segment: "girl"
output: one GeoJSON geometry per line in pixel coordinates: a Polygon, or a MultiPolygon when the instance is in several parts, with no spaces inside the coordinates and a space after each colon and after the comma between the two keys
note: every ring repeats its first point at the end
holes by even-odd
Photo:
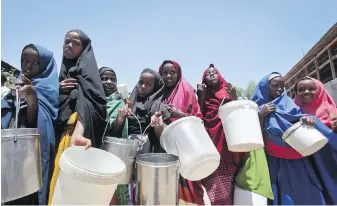
{"type": "MultiPolygon", "coordinates": [[[[11,202],[10,204],[19,205],[29,204],[34,205],[46,205],[47,203],[49,184],[51,177],[51,170],[55,152],[54,122],[57,118],[58,110],[58,92],[59,85],[57,77],[57,67],[53,55],[53,53],[40,46],[32,44],[29,44],[23,48],[21,59],[21,70],[22,72],[16,82],[15,89],[19,89],[18,93],[21,99],[18,123],[18,128],[38,128],[40,133],[40,142],[42,162],[42,187],[37,196],[37,193],[19,199],[11,202]]],[[[15,97],[11,92],[2,99],[1,106],[2,117],[1,120],[2,129],[13,128],[15,120],[15,108],[16,106],[15,97]]]]}
{"type": "Polygon", "coordinates": [[[304,124],[314,125],[314,118],[309,116],[304,116],[294,102],[287,94],[284,89],[285,79],[278,73],[275,72],[266,76],[259,82],[252,99],[259,105],[260,109],[259,115],[265,138],[265,143],[274,199],[270,204],[279,205],[299,205],[308,204],[312,205],[325,204],[325,201],[322,195],[322,188],[309,160],[301,155],[282,140],[282,136],[286,129],[292,126],[293,123],[300,121],[304,124]]]}
{"type": "Polygon", "coordinates": [[[323,186],[323,194],[328,205],[337,205],[337,178],[336,174],[337,168],[337,110],[336,105],[320,81],[309,77],[303,77],[295,86],[296,95],[295,98],[295,103],[307,114],[315,115],[321,121],[317,121],[316,127],[322,122],[324,125],[319,126],[318,130],[322,129],[327,130],[325,126],[330,128],[332,132],[322,132],[329,140],[328,144],[323,148],[312,156],[314,168],[323,186]]]}
{"type": "MultiPolygon", "coordinates": [[[[112,130],[112,128],[116,120],[119,108],[124,108],[125,104],[121,94],[117,90],[117,78],[116,74],[112,68],[106,67],[102,67],[99,71],[101,79],[107,100],[107,114],[109,119],[105,135],[116,137],[127,138],[127,120],[125,123],[122,132],[116,133],[112,130]]],[[[118,185],[117,189],[109,205],[130,205],[129,185],[118,185]]]]}
{"type": "Polygon", "coordinates": [[[56,127],[56,135],[59,145],[51,186],[49,200],[50,205],[59,170],[58,163],[58,159],[63,151],[68,147],[75,145],[88,147],[93,146],[99,148],[101,144],[101,140],[106,123],[106,100],[98,69],[90,39],[85,33],[80,30],[71,30],[66,34],[63,47],[63,57],[61,69],[59,77],[60,85],[60,94],[59,101],[60,105],[59,114],[56,127]]]}
{"type": "Polygon", "coordinates": [[[233,188],[234,176],[238,171],[240,162],[245,160],[244,153],[233,153],[228,150],[225,138],[225,134],[218,113],[218,109],[222,102],[226,103],[237,98],[235,89],[232,88],[221,75],[219,71],[211,64],[208,69],[204,72],[202,80],[203,84],[198,86],[199,100],[203,113],[203,117],[205,127],[212,140],[221,156],[220,165],[216,171],[202,181],[212,205],[233,205],[233,188]]]}
{"type": "Polygon", "coordinates": [[[168,111],[162,103],[163,90],[164,84],[162,79],[158,73],[153,70],[149,69],[144,69],[141,74],[138,83],[131,93],[130,97],[130,101],[132,105],[128,104],[123,108],[119,110],[113,129],[115,133],[120,133],[124,127],[126,120],[128,121],[128,134],[140,134],[140,129],[144,132],[145,128],[149,125],[153,126],[153,128],[150,127],[147,131],[150,142],[150,152],[164,152],[160,145],[159,139],[163,130],[163,125],[164,123],[168,124],[170,115],[168,111]],[[131,114],[134,114],[140,122],[142,128],[140,128],[137,119],[131,114]]]}
{"type": "MultiPolygon", "coordinates": [[[[202,119],[202,116],[198,102],[193,89],[183,77],[180,65],[176,62],[171,60],[167,60],[162,63],[159,69],[159,73],[164,81],[163,102],[170,113],[170,121],[172,122],[182,117],[194,115],[202,119]]],[[[201,184],[197,182],[192,182],[187,180],[180,176],[179,189],[179,199],[185,202],[192,203],[200,205],[204,205],[203,196],[203,190],[201,184]]]]}

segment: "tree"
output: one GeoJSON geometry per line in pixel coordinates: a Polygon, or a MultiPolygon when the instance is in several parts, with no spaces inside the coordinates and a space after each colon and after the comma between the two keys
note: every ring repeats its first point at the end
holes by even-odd
{"type": "Polygon", "coordinates": [[[248,98],[246,99],[251,99],[253,95],[257,85],[256,84],[254,81],[250,81],[248,84],[247,88],[244,89],[240,87],[235,87],[237,92],[237,96],[239,97],[248,98]]]}

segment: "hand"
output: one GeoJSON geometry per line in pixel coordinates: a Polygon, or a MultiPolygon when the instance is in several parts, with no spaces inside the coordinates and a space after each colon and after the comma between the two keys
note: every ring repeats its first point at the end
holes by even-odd
{"type": "Polygon", "coordinates": [[[66,79],[60,82],[60,88],[61,92],[66,93],[71,91],[76,88],[76,87],[78,84],[76,79],[72,78],[67,78],[69,79],[66,79]]]}
{"type": "Polygon", "coordinates": [[[303,116],[302,118],[301,116],[300,122],[303,124],[313,126],[315,125],[315,118],[311,116],[303,116]]]}
{"type": "Polygon", "coordinates": [[[131,115],[131,110],[128,105],[127,103],[124,107],[119,109],[118,112],[118,116],[116,117],[123,119],[123,121],[126,117],[131,115]]]}
{"type": "Polygon", "coordinates": [[[271,102],[269,103],[264,105],[260,112],[259,111],[260,116],[265,117],[267,116],[271,113],[276,111],[276,106],[272,103],[271,102]]]}
{"type": "Polygon", "coordinates": [[[329,108],[325,108],[325,111],[329,116],[332,123],[331,124],[331,130],[336,133],[337,133],[337,114],[332,113],[327,109],[329,108]]]}
{"type": "Polygon", "coordinates": [[[185,113],[184,113],[173,105],[171,104],[167,105],[165,104],[166,109],[169,111],[171,117],[178,118],[180,118],[186,116],[185,113]]]}
{"type": "Polygon", "coordinates": [[[198,84],[197,87],[197,94],[199,99],[204,99],[206,95],[206,90],[207,92],[206,87],[206,85],[204,84],[198,84]]]}
{"type": "Polygon", "coordinates": [[[153,116],[152,114],[151,121],[150,125],[153,127],[163,126],[163,123],[162,116],[161,112],[156,112],[153,116]]]}
{"type": "Polygon", "coordinates": [[[91,140],[82,136],[83,135],[78,135],[74,133],[71,137],[70,146],[85,146],[85,150],[86,150],[92,146],[91,140]]]}
{"type": "Polygon", "coordinates": [[[17,81],[12,89],[12,94],[15,95],[16,95],[16,90],[18,90],[19,97],[23,99],[23,98],[36,97],[37,94],[36,93],[35,89],[32,84],[31,80],[30,80],[27,78],[22,74],[21,78],[21,82],[20,80],[17,81]]]}
{"type": "Polygon", "coordinates": [[[237,98],[238,100],[236,91],[235,87],[232,86],[232,84],[228,83],[227,84],[225,87],[226,91],[228,92],[229,96],[232,100],[237,100],[237,98]]]}

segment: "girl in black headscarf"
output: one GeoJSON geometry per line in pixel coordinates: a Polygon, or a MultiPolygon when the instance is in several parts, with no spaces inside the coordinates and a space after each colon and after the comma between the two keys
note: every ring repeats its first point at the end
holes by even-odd
{"type": "Polygon", "coordinates": [[[120,109],[114,126],[115,133],[123,129],[124,123],[127,117],[128,123],[128,134],[140,134],[140,127],[135,117],[131,113],[131,112],[140,120],[142,132],[147,126],[151,124],[151,127],[147,131],[149,138],[152,152],[163,152],[160,146],[159,138],[163,130],[163,125],[168,123],[170,115],[168,111],[162,102],[164,84],[162,79],[159,74],[155,71],[150,69],[144,69],[141,74],[138,83],[131,93],[130,97],[130,101],[124,108],[120,109]]]}
{"type": "Polygon", "coordinates": [[[53,193],[59,169],[58,162],[60,155],[67,147],[75,145],[90,147],[91,145],[95,147],[100,147],[101,138],[106,124],[106,100],[104,91],[90,39],[85,33],[80,30],[71,30],[66,34],[63,49],[63,57],[61,69],[59,77],[60,85],[59,110],[59,114],[56,126],[56,138],[59,144],[58,153],[55,162],[55,166],[50,188],[49,205],[51,202],[53,193]]]}

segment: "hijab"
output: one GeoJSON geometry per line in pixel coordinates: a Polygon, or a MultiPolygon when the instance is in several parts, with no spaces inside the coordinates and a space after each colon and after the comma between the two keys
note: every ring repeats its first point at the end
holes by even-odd
{"type": "MultiPolygon", "coordinates": [[[[108,124],[109,124],[105,135],[109,135],[118,137],[119,135],[114,132],[113,130],[113,126],[116,119],[118,115],[118,111],[119,109],[124,107],[125,105],[122,95],[118,92],[116,87],[116,91],[107,97],[107,110],[108,124]]],[[[121,136],[123,138],[127,138],[128,134],[128,121],[126,118],[124,125],[121,136]]],[[[107,67],[103,67],[99,70],[100,76],[102,76],[104,72],[109,71],[115,74],[116,80],[117,83],[117,76],[115,72],[112,68],[107,67]]]]}
{"type": "Polygon", "coordinates": [[[300,109],[295,103],[287,94],[285,89],[280,96],[274,99],[270,94],[269,83],[273,78],[269,78],[272,76],[276,77],[280,77],[280,73],[274,72],[273,73],[266,75],[258,84],[251,100],[258,104],[260,111],[266,103],[272,102],[276,107],[276,112],[274,112],[265,117],[263,125],[265,130],[267,133],[267,138],[265,138],[267,153],[272,156],[279,158],[288,159],[299,159],[303,157],[301,155],[282,140],[282,136],[287,129],[292,126],[295,122],[299,121],[302,116],[304,116],[302,111],[300,109]]]}
{"type": "Polygon", "coordinates": [[[217,73],[218,81],[217,87],[207,87],[205,101],[204,99],[203,110],[204,112],[203,119],[206,131],[207,131],[221,156],[221,158],[227,161],[233,161],[236,165],[240,165],[242,161],[246,158],[246,153],[239,153],[237,152],[233,153],[229,151],[227,145],[225,137],[225,133],[222,124],[221,120],[219,117],[219,108],[223,100],[232,101],[228,93],[225,88],[227,84],[227,82],[222,76],[217,68],[216,69],[212,63],[203,73],[202,83],[206,84],[205,79],[209,68],[213,67],[217,73]]]}
{"type": "MultiPolygon", "coordinates": [[[[202,116],[198,102],[195,95],[194,90],[190,85],[184,78],[182,75],[182,71],[180,65],[176,62],[171,60],[167,60],[162,63],[162,64],[159,69],[159,74],[162,76],[164,64],[171,63],[174,67],[177,72],[178,78],[177,84],[176,85],[167,99],[168,100],[164,100],[164,103],[168,104],[172,104],[183,112],[187,114],[194,115],[200,118],[202,118],[202,116]]],[[[177,119],[175,118],[170,118],[171,122],[175,121],[177,119]]]]}
{"type": "Polygon", "coordinates": [[[298,96],[296,95],[295,99],[295,103],[299,106],[300,106],[304,113],[315,115],[326,125],[331,128],[332,122],[329,116],[325,111],[327,109],[330,113],[335,114],[337,114],[337,110],[336,105],[333,100],[331,96],[329,95],[324,86],[320,81],[313,78],[309,78],[316,84],[317,88],[317,92],[315,97],[313,98],[314,100],[311,105],[306,106],[302,104],[298,96]]]}
{"type": "Polygon", "coordinates": [[[58,124],[62,132],[66,124],[72,113],[77,112],[79,119],[83,125],[84,129],[84,136],[91,139],[94,147],[99,147],[100,143],[100,139],[103,134],[106,116],[106,100],[104,91],[94,53],[90,38],[81,30],[72,30],[68,32],[76,32],[80,37],[81,43],[82,41],[83,50],[81,54],[77,59],[69,60],[63,56],[62,64],[59,79],[60,82],[68,78],[73,78],[77,79],[78,86],[69,93],[61,93],[59,98],[60,102],[60,106],[58,124]]]}
{"type": "MultiPolygon", "coordinates": [[[[49,186],[49,178],[51,174],[49,174],[50,168],[51,158],[55,158],[51,154],[54,149],[55,143],[54,121],[57,120],[59,103],[58,99],[59,91],[59,84],[57,74],[57,66],[52,52],[38,45],[28,44],[30,45],[25,46],[22,52],[28,47],[35,49],[38,53],[40,58],[40,71],[39,75],[31,79],[32,84],[37,94],[38,103],[37,126],[41,135],[40,139],[42,167],[42,180],[43,182],[41,190],[39,192],[39,204],[43,205],[47,204],[47,193],[49,186]]],[[[6,114],[2,114],[2,127],[7,128],[9,123],[13,116],[14,110],[5,110],[6,114]]],[[[3,98],[1,104],[1,108],[15,108],[14,98],[3,98]]],[[[17,79],[21,79],[21,73],[17,79]]],[[[10,97],[14,96],[10,93],[8,93],[10,97]]]]}

